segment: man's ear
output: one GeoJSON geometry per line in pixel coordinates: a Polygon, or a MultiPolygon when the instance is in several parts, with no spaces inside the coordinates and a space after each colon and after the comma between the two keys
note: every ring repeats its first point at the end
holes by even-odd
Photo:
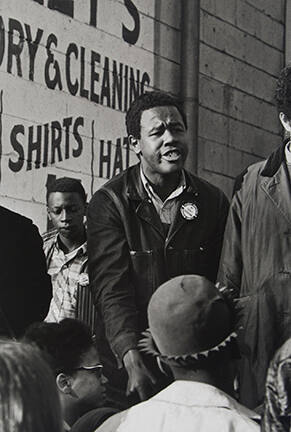
{"type": "Polygon", "coordinates": [[[59,391],[65,394],[70,394],[72,391],[72,377],[63,373],[61,373],[57,375],[56,380],[57,387],[59,391]]]}
{"type": "Polygon", "coordinates": [[[133,149],[137,156],[138,154],[139,156],[140,152],[141,152],[139,139],[135,138],[133,135],[129,135],[129,142],[133,149]]]}
{"type": "Polygon", "coordinates": [[[287,116],[282,112],[279,113],[279,118],[281,123],[286,131],[290,133],[291,131],[291,123],[287,116]]]}
{"type": "Polygon", "coordinates": [[[47,217],[48,215],[49,220],[51,220],[51,217],[48,205],[46,208],[47,212],[47,217]]]}

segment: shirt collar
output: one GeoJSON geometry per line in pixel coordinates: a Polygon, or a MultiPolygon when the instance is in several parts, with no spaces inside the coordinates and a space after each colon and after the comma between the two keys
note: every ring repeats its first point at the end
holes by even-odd
{"type": "Polygon", "coordinates": [[[192,381],[187,381],[177,380],[170,385],[155,396],[154,399],[161,399],[181,403],[187,405],[192,405],[204,407],[217,407],[235,410],[240,413],[252,419],[259,420],[260,416],[255,412],[240,404],[236,400],[221,390],[209,384],[192,381]]]}
{"type": "Polygon", "coordinates": [[[63,425],[64,429],[65,432],[68,431],[72,430],[71,429],[67,422],[65,421],[63,421],[63,425]]]}
{"type": "MultiPolygon", "coordinates": [[[[171,199],[175,198],[181,194],[186,187],[186,179],[184,169],[183,171],[182,169],[179,183],[176,189],[167,197],[165,201],[171,199]]],[[[143,172],[142,166],[140,163],[140,172],[142,183],[147,193],[150,198],[158,198],[160,199],[153,189],[151,185],[146,177],[143,172]]]]}
{"type": "MultiPolygon", "coordinates": [[[[87,241],[84,242],[84,243],[72,251],[65,255],[70,255],[71,253],[73,257],[74,256],[78,254],[81,255],[85,255],[87,252],[87,241]]],[[[58,251],[61,251],[61,249],[59,245],[59,234],[57,233],[55,237],[54,242],[55,246],[58,251]]]]}

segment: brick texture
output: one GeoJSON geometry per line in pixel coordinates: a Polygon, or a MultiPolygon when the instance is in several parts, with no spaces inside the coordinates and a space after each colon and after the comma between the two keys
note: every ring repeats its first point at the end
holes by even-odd
{"type": "Polygon", "coordinates": [[[198,161],[198,174],[221,187],[230,198],[234,178],[249,165],[267,157],[281,142],[281,129],[274,101],[274,93],[277,77],[284,64],[284,38],[285,0],[200,0],[200,45],[199,90],[198,161]]]}

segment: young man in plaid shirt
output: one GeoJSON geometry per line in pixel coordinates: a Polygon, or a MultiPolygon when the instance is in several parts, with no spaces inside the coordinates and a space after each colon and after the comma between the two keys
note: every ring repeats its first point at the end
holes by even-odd
{"type": "Polygon", "coordinates": [[[55,229],[43,235],[44,244],[44,248],[47,264],[48,272],[51,277],[53,289],[53,295],[46,321],[51,322],[58,322],[65,318],[78,318],[85,321],[92,326],[92,321],[94,318],[88,283],[87,266],[87,254],[86,231],[84,224],[84,218],[86,210],[86,194],[81,182],[75,179],[63,177],[56,180],[48,186],[47,193],[47,207],[48,215],[55,229]]]}

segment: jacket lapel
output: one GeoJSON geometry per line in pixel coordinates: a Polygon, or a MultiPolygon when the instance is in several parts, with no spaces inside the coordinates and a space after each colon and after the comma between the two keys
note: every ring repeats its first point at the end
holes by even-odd
{"type": "Polygon", "coordinates": [[[140,164],[136,164],[132,169],[128,178],[127,183],[127,194],[130,200],[136,201],[136,213],[138,217],[150,225],[164,238],[165,238],[163,227],[159,217],[144,188],[142,182],[140,175],[140,164]]]}
{"type": "Polygon", "coordinates": [[[262,171],[261,175],[263,176],[270,177],[274,176],[279,169],[282,163],[285,159],[285,145],[288,140],[285,140],[269,157],[266,162],[262,171]]]}
{"type": "Polygon", "coordinates": [[[156,230],[163,238],[165,237],[163,227],[158,214],[153,205],[149,199],[143,199],[137,207],[136,212],[137,216],[141,219],[152,226],[152,228],[156,230]]]}
{"type": "Polygon", "coordinates": [[[287,167],[286,169],[283,162],[280,167],[276,173],[273,177],[266,177],[261,184],[261,187],[276,207],[283,215],[287,220],[290,225],[291,223],[291,203],[290,184],[289,177],[286,171],[287,167]]]}
{"type": "MultiPolygon", "coordinates": [[[[130,174],[127,181],[127,194],[130,199],[137,202],[136,213],[138,217],[147,223],[165,239],[164,229],[159,217],[159,216],[149,198],[143,186],[140,175],[140,164],[136,164],[130,171],[130,174]]],[[[199,208],[197,203],[198,189],[195,183],[188,174],[186,170],[185,172],[187,188],[181,195],[178,201],[175,219],[170,228],[166,241],[168,244],[181,228],[187,223],[196,223],[195,217],[193,220],[188,220],[183,217],[180,210],[183,203],[189,202],[197,205],[199,213],[199,208]]]]}

